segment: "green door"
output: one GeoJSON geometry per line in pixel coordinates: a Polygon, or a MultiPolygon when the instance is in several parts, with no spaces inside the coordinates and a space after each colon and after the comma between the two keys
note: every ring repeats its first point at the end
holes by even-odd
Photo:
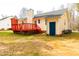
{"type": "Polygon", "coordinates": [[[49,24],[49,28],[50,30],[49,31],[50,35],[55,36],[56,32],[56,27],[55,29],[56,25],[55,22],[50,22],[49,24]]]}

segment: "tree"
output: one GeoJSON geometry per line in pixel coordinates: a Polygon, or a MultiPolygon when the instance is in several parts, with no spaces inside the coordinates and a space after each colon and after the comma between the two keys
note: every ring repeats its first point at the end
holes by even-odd
{"type": "Polygon", "coordinates": [[[26,17],[27,9],[26,8],[22,8],[20,12],[20,15],[19,15],[21,19],[27,18],[26,17]]]}
{"type": "Polygon", "coordinates": [[[79,3],[76,3],[75,5],[76,7],[76,9],[79,13],[79,3]]]}
{"type": "Polygon", "coordinates": [[[68,5],[71,18],[71,29],[77,31],[79,30],[79,19],[77,18],[79,18],[78,14],[79,10],[79,3],[75,3],[68,5]],[[77,13],[77,14],[76,15],[76,13],[77,13]]]}
{"type": "Polygon", "coordinates": [[[61,4],[60,9],[64,9],[64,5],[62,5],[61,4]]]}

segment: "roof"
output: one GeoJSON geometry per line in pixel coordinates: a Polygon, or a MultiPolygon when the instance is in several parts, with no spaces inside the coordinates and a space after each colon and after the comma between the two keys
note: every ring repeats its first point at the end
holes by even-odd
{"type": "Polygon", "coordinates": [[[4,20],[8,18],[12,18],[14,16],[8,16],[6,17],[2,17],[4,18],[0,19],[0,21],[4,20]]]}
{"type": "Polygon", "coordinates": [[[59,16],[63,15],[66,10],[67,9],[60,9],[62,10],[57,10],[44,13],[38,14],[35,15],[34,18],[41,17],[50,17],[55,16],[59,16]]]}

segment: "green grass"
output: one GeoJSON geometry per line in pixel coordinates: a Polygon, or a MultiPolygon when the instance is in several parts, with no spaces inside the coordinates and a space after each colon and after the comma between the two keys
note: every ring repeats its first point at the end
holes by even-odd
{"type": "Polygon", "coordinates": [[[44,34],[35,34],[31,35],[25,34],[26,35],[22,34],[15,34],[11,31],[0,31],[0,40],[8,41],[12,41],[20,39],[29,40],[40,40],[47,41],[58,40],[71,39],[77,39],[78,41],[79,37],[79,33],[76,33],[66,34],[59,37],[57,36],[51,36],[44,34]]]}
{"type": "Polygon", "coordinates": [[[26,40],[39,40],[46,41],[50,41],[54,40],[52,41],[59,40],[67,40],[65,39],[69,40],[74,39],[78,40],[79,38],[79,33],[75,33],[67,34],[60,36],[51,36],[44,34],[35,34],[31,35],[25,34],[26,35],[22,34],[15,34],[11,31],[0,31],[0,42],[9,43],[15,43],[16,40],[23,40],[21,41],[26,40]]]}

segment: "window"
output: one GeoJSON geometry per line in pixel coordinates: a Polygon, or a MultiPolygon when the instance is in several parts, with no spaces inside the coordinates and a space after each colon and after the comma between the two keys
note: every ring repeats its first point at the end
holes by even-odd
{"type": "Polygon", "coordinates": [[[45,20],[45,25],[47,25],[47,20],[45,20]]]}
{"type": "Polygon", "coordinates": [[[39,25],[40,23],[40,18],[38,21],[39,25]]]}
{"type": "Polygon", "coordinates": [[[37,21],[35,21],[35,24],[37,24],[37,21]]]}

